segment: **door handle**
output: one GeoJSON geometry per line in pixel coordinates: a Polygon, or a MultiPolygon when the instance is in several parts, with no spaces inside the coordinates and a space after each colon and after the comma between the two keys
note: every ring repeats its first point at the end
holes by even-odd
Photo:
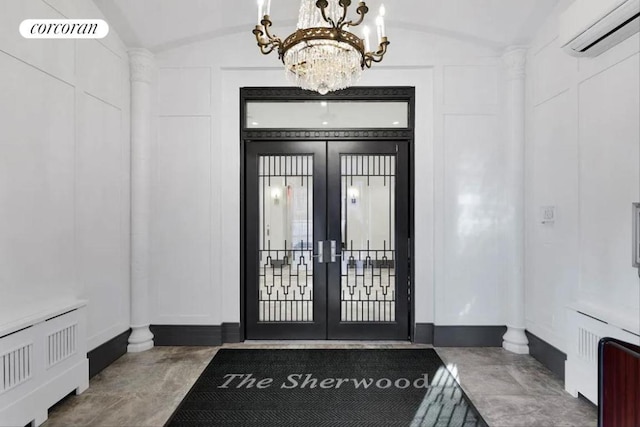
{"type": "Polygon", "coordinates": [[[313,258],[318,258],[318,263],[332,263],[336,262],[336,258],[342,255],[342,253],[337,253],[337,244],[335,240],[328,241],[317,241],[317,254],[312,255],[313,258]],[[326,253],[329,253],[328,257],[324,258],[326,253]]]}
{"type": "Polygon", "coordinates": [[[318,258],[318,262],[320,263],[324,263],[324,255],[323,257],[324,251],[324,241],[318,241],[317,244],[317,254],[312,255],[312,258],[318,258]]]}
{"type": "Polygon", "coordinates": [[[336,262],[336,257],[338,256],[342,256],[342,253],[337,253],[337,245],[335,240],[331,240],[330,243],[330,262],[332,263],[336,262]]]}

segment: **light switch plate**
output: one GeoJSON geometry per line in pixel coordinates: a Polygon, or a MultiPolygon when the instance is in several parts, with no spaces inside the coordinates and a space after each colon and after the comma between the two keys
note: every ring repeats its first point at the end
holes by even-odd
{"type": "Polygon", "coordinates": [[[555,222],[556,216],[556,207],[554,206],[542,206],[540,209],[540,219],[542,224],[551,224],[555,222]]]}

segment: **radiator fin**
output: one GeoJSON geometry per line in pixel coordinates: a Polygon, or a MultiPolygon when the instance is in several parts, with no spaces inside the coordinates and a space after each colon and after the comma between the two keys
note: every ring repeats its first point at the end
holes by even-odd
{"type": "Polygon", "coordinates": [[[598,355],[598,343],[601,337],[593,332],[583,327],[579,327],[578,344],[578,356],[582,359],[588,362],[593,363],[597,363],[598,355]]]}
{"type": "Polygon", "coordinates": [[[33,342],[3,354],[0,357],[0,393],[7,391],[25,382],[31,378],[32,372],[33,342]]]}
{"type": "Polygon", "coordinates": [[[77,324],[73,324],[63,329],[57,331],[49,335],[47,341],[48,348],[47,369],[61,362],[76,353],[77,345],[77,324]]]}

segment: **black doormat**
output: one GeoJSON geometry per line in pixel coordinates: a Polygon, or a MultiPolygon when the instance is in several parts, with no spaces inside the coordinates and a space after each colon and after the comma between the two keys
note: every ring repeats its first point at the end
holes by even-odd
{"type": "Polygon", "coordinates": [[[170,427],[187,426],[269,425],[322,426],[483,426],[487,425],[433,349],[308,349],[294,350],[238,349],[220,349],[167,423],[170,427]]]}

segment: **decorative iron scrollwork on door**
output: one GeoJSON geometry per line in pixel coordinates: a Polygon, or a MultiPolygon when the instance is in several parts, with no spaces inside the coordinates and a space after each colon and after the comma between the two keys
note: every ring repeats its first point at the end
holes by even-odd
{"type": "Polygon", "coordinates": [[[392,322],[396,321],[395,242],[395,197],[396,157],[391,155],[341,155],[342,234],[341,297],[341,322],[392,322]]]}
{"type": "Polygon", "coordinates": [[[259,322],[309,322],[313,321],[313,177],[313,156],[306,155],[259,156],[259,216],[260,226],[259,259],[259,322]]]}

